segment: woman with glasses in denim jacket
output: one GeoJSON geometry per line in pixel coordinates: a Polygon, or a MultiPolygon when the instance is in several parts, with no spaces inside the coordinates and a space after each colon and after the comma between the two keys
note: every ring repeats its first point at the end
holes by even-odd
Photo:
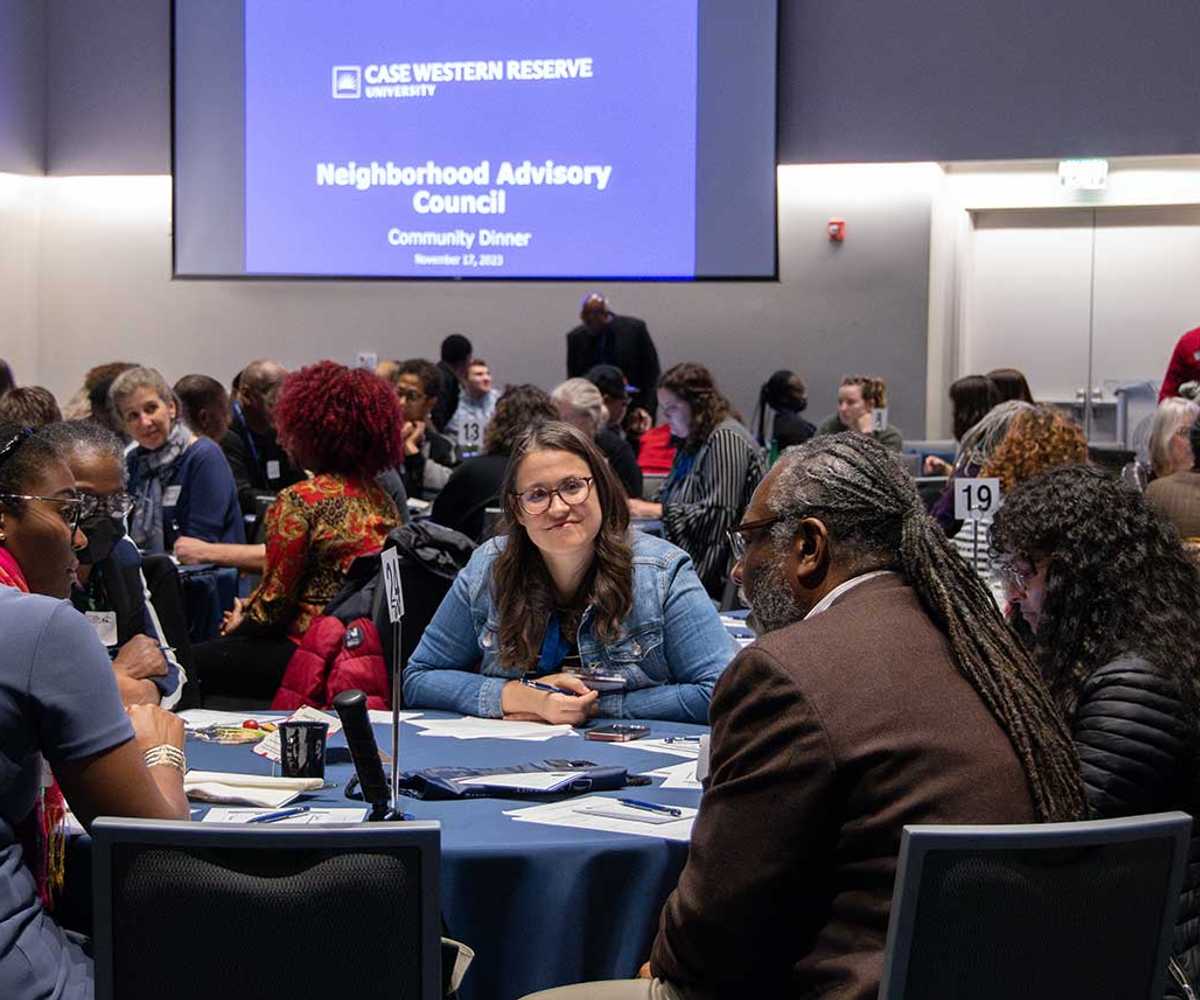
{"type": "Polygon", "coordinates": [[[505,533],[480,547],[452,586],[406,667],[402,692],[409,707],[450,710],[476,716],[577,724],[596,716],[706,723],[711,690],[738,648],[723,626],[686,553],[667,542],[630,529],[625,494],[605,458],[580,431],[562,422],[545,422],[524,433],[513,450],[501,494],[505,533]]]}

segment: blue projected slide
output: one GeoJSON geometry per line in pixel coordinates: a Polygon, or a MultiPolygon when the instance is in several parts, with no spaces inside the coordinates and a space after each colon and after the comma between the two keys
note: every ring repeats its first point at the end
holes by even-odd
{"type": "Polygon", "coordinates": [[[444,277],[614,277],[691,278],[697,274],[697,116],[699,30],[697,0],[605,0],[601,3],[554,0],[375,0],[333,4],[320,0],[245,0],[244,260],[246,274],[444,277]]]}

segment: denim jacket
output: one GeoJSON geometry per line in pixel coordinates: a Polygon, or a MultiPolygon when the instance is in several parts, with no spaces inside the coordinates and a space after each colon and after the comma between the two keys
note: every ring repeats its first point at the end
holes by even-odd
{"type": "MultiPolygon", "coordinates": [[[[625,691],[602,693],[598,700],[599,716],[706,723],[713,686],[738,650],[719,618],[686,553],[666,541],[633,530],[633,604],[617,641],[603,646],[593,634],[591,606],[584,611],[577,634],[583,668],[626,677],[625,691]]],[[[505,668],[498,663],[499,623],[491,595],[491,567],[506,540],[498,537],[481,546],[458,576],[423,635],[404,671],[403,692],[407,707],[449,710],[482,717],[501,718],[501,690],[506,682],[536,671],[536,666],[505,668]]]]}

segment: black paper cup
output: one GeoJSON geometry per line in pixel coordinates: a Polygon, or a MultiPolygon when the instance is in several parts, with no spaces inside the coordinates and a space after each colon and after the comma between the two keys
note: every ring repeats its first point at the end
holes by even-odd
{"type": "Polygon", "coordinates": [[[316,721],[286,721],[279,724],[278,730],[280,739],[282,776],[287,777],[323,778],[325,769],[325,753],[329,727],[328,723],[316,721]]]}

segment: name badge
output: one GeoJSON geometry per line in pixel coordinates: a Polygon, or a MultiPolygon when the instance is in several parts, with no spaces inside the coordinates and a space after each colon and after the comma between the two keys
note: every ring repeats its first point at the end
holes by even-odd
{"type": "Polygon", "coordinates": [[[269,460],[267,463],[267,476],[268,480],[276,480],[280,478],[281,471],[280,468],[280,464],[278,460],[269,460]]]}
{"type": "Polygon", "coordinates": [[[164,490],[162,503],[164,507],[173,507],[177,506],[181,492],[182,485],[173,485],[164,490]]]}
{"type": "Polygon", "coordinates": [[[95,630],[98,637],[105,646],[117,646],[117,618],[115,612],[109,611],[86,611],[85,617],[95,630]]]}

